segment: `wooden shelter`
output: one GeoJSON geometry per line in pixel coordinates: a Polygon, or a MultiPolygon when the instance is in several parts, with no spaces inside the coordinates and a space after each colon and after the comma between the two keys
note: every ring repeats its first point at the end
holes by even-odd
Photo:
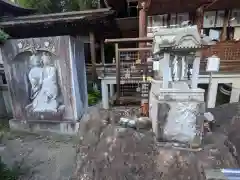
{"type": "MultiPolygon", "coordinates": [[[[232,20],[237,17],[234,16],[240,16],[236,9],[239,8],[240,10],[240,1],[236,0],[229,1],[225,0],[198,0],[194,1],[188,0],[126,0],[127,3],[131,3],[136,2],[136,8],[138,12],[137,16],[133,17],[129,17],[119,18],[116,19],[118,25],[121,32],[122,38],[128,38],[145,37],[152,32],[152,27],[154,26],[153,21],[157,21],[161,19],[163,26],[167,27],[171,27],[172,25],[177,24],[178,19],[185,19],[181,14],[187,13],[189,17],[185,20],[189,20],[192,24],[198,24],[199,32],[203,30],[209,36],[209,30],[216,28],[220,33],[220,37],[219,41],[216,45],[212,46],[208,49],[204,49],[203,56],[201,63],[202,70],[204,70],[206,63],[205,57],[213,55],[219,56],[221,60],[221,64],[220,71],[223,72],[240,72],[240,56],[239,41],[233,39],[229,37],[229,33],[233,28],[232,24],[233,24],[232,20]],[[208,12],[212,12],[215,18],[213,19],[215,26],[205,27],[204,22],[206,19],[208,12]],[[217,16],[223,17],[218,21],[217,16]]],[[[235,23],[239,20],[236,19],[234,23],[235,23]]]]}
{"type": "Polygon", "coordinates": [[[86,35],[90,32],[98,32],[103,39],[102,33],[106,34],[115,30],[114,27],[114,11],[108,9],[101,9],[85,11],[68,12],[60,13],[49,14],[39,15],[31,15],[27,16],[15,17],[14,18],[10,17],[3,18],[0,22],[0,27],[6,32],[13,38],[23,38],[34,37],[49,36],[64,35],[68,34],[73,35],[86,35]],[[21,28],[21,31],[18,29],[21,28]]]}
{"type": "MultiPolygon", "coordinates": [[[[202,50],[200,69],[201,78],[207,76],[205,71],[206,63],[206,58],[216,54],[221,60],[220,64],[219,79],[214,82],[211,86],[213,90],[211,94],[212,99],[208,103],[209,107],[213,107],[215,106],[218,84],[222,83],[226,84],[227,83],[233,84],[234,87],[239,87],[238,83],[236,79],[239,75],[240,69],[240,52],[239,39],[231,37],[232,29],[238,29],[237,33],[240,38],[240,14],[237,10],[240,6],[240,1],[235,0],[231,1],[223,0],[198,0],[194,1],[188,0],[122,0],[120,1],[106,0],[116,11],[120,11],[118,6],[125,6],[127,10],[124,17],[119,16],[115,19],[121,33],[120,39],[108,40],[104,42],[108,42],[115,43],[116,50],[115,61],[110,65],[103,67],[104,71],[102,72],[103,86],[102,92],[104,92],[108,85],[110,85],[110,92],[114,83],[118,84],[117,87],[117,96],[120,96],[121,86],[119,82],[121,78],[120,74],[126,70],[123,66],[121,70],[117,69],[119,65],[117,61],[121,62],[122,54],[129,54],[134,60],[139,62],[139,58],[142,62],[148,59],[144,58],[141,58],[141,49],[147,48],[147,44],[151,42],[152,34],[154,28],[161,28],[181,26],[181,22],[188,20],[192,24],[196,24],[200,33],[209,36],[211,30],[219,32],[219,38],[216,44],[202,50]],[[214,18],[209,18],[208,12],[214,13],[214,18]],[[213,24],[210,26],[206,26],[207,21],[213,24]],[[124,49],[124,53],[118,53],[120,49],[124,49]],[[224,78],[231,75],[232,79],[224,78]],[[148,42],[142,42],[146,38],[148,42]],[[187,13],[187,18],[183,15],[187,13]],[[131,50],[136,51],[131,54],[131,50]]],[[[238,91],[236,94],[234,88],[230,98],[230,102],[236,102],[238,91]]],[[[207,78],[201,81],[202,84],[208,84],[207,78]]],[[[106,104],[105,108],[108,108],[107,100],[103,100],[106,104]]],[[[105,97],[109,96],[106,92],[104,96],[105,97]]],[[[135,90],[132,93],[137,94],[135,90]]],[[[136,89],[134,85],[133,89],[136,89]]]]}
{"type": "Polygon", "coordinates": [[[80,11],[49,14],[35,15],[29,15],[34,12],[34,10],[21,8],[13,3],[8,3],[4,0],[0,0],[0,9],[3,8],[8,7],[0,20],[0,28],[10,35],[11,38],[24,38],[39,37],[56,36],[69,35],[83,38],[89,46],[89,56],[86,61],[92,64],[90,69],[93,79],[97,79],[96,72],[96,61],[97,63],[96,47],[97,41],[100,45],[101,51],[101,60],[99,61],[104,61],[104,46],[103,42],[105,38],[113,37],[118,36],[119,31],[118,31],[115,19],[115,12],[110,8],[105,8],[93,10],[80,11]]]}

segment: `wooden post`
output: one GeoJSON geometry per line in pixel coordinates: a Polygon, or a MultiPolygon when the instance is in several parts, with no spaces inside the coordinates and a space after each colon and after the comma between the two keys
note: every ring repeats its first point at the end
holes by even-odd
{"type": "Polygon", "coordinates": [[[199,33],[201,33],[201,31],[203,27],[203,18],[204,12],[203,11],[203,7],[202,6],[198,8],[196,12],[196,16],[195,23],[197,25],[199,33]]]}
{"type": "MultiPolygon", "coordinates": [[[[147,5],[145,1],[144,1],[140,3],[139,20],[139,38],[146,37],[147,37],[147,5]]],[[[142,115],[147,116],[148,110],[148,101],[144,100],[142,100],[141,103],[141,111],[142,115]]],[[[144,62],[146,61],[145,51],[140,51],[139,53],[139,57],[143,63],[144,62]]],[[[140,42],[139,44],[139,48],[144,48],[146,46],[146,42],[140,42]]]]}
{"type": "Polygon", "coordinates": [[[116,79],[117,83],[116,81],[117,85],[117,91],[116,95],[117,101],[120,97],[120,82],[121,84],[120,79],[120,64],[118,47],[118,43],[115,43],[115,56],[116,60],[115,58],[116,62],[116,79]]]}
{"type": "Polygon", "coordinates": [[[100,42],[101,56],[101,62],[104,66],[105,62],[105,56],[104,47],[104,43],[102,39],[100,42]]]}
{"type": "Polygon", "coordinates": [[[223,26],[220,38],[220,41],[225,41],[227,38],[227,29],[229,22],[230,15],[230,11],[229,10],[225,10],[225,12],[223,26]]]}
{"type": "MultiPolygon", "coordinates": [[[[145,2],[141,2],[140,4],[139,17],[139,35],[140,39],[142,37],[146,37],[147,35],[147,19],[146,6],[145,2]]],[[[145,47],[146,43],[147,42],[140,42],[139,45],[140,49],[142,47],[145,47]]]]}
{"type": "Polygon", "coordinates": [[[90,43],[90,51],[91,55],[92,71],[92,79],[93,81],[97,80],[96,65],[96,56],[95,41],[95,37],[93,32],[91,32],[89,33],[90,43]]]}

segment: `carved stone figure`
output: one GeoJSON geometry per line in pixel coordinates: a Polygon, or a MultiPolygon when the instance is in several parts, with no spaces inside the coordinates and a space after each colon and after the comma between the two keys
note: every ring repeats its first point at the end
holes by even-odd
{"type": "Polygon", "coordinates": [[[33,60],[38,63],[35,63],[35,67],[32,68],[29,73],[29,80],[31,84],[31,90],[32,92],[31,97],[32,103],[26,107],[29,109],[29,107],[32,112],[57,112],[59,104],[57,100],[58,92],[57,75],[57,71],[55,67],[51,64],[51,58],[49,54],[46,53],[45,52],[41,58],[43,65],[43,67],[39,67],[39,58],[33,55],[30,60],[33,60]]]}
{"type": "Polygon", "coordinates": [[[178,81],[179,79],[179,75],[178,77],[179,73],[179,67],[178,58],[179,57],[175,56],[173,62],[173,68],[172,69],[173,73],[172,71],[173,76],[173,78],[172,76],[173,81],[178,81]]]}
{"type": "Polygon", "coordinates": [[[39,56],[33,55],[30,57],[30,61],[31,61],[33,66],[30,71],[28,75],[29,80],[31,85],[31,94],[30,99],[33,100],[35,99],[39,92],[40,91],[42,82],[41,83],[42,78],[42,74],[41,59],[39,56]]]}

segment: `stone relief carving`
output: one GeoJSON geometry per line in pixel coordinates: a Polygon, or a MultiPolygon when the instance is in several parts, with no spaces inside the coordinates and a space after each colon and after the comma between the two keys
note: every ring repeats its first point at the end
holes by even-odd
{"type": "Polygon", "coordinates": [[[55,47],[55,45],[51,38],[47,39],[43,40],[45,41],[40,41],[38,42],[33,39],[23,40],[19,40],[17,43],[17,47],[19,52],[31,51],[32,53],[36,53],[36,51],[40,51],[38,50],[50,52],[54,54],[56,50],[55,47]]]}
{"type": "Polygon", "coordinates": [[[61,105],[57,98],[59,94],[58,88],[57,77],[57,70],[55,66],[54,66],[52,62],[51,55],[45,52],[41,55],[37,55],[33,54],[30,58],[31,63],[33,66],[29,72],[28,74],[28,78],[31,86],[31,93],[30,98],[31,102],[30,104],[26,106],[26,110],[33,113],[38,112],[39,113],[45,112],[49,112],[56,113],[63,110],[64,106],[61,105]]]}

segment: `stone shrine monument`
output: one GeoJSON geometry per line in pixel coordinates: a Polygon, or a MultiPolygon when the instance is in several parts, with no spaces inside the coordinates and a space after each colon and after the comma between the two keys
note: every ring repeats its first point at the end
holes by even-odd
{"type": "Polygon", "coordinates": [[[180,28],[161,29],[157,32],[154,33],[153,51],[155,56],[155,60],[157,59],[154,70],[157,71],[161,78],[157,80],[153,80],[150,93],[150,110],[149,114],[153,125],[153,130],[159,140],[164,141],[172,142],[176,145],[187,147],[189,146],[199,147],[201,143],[203,122],[204,118],[202,116],[205,111],[204,94],[204,90],[197,87],[200,64],[200,52],[203,42],[198,31],[197,26],[189,26],[180,28]]]}
{"type": "Polygon", "coordinates": [[[10,123],[11,128],[24,129],[28,129],[30,125],[37,130],[50,131],[71,134],[76,133],[78,129],[78,125],[77,121],[81,119],[88,106],[87,102],[87,89],[85,63],[84,50],[84,43],[69,36],[59,36],[57,37],[34,38],[11,40],[7,41],[3,49],[3,57],[5,70],[10,92],[14,118],[10,123]]]}

